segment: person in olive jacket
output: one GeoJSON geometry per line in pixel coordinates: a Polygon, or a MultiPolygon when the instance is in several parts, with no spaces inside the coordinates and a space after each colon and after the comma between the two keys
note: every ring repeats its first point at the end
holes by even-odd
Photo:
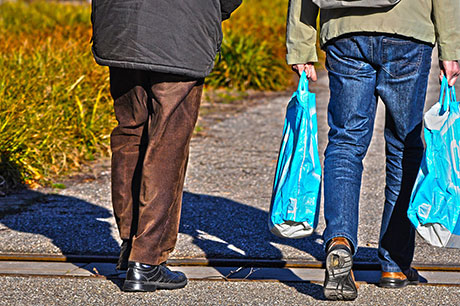
{"type": "Polygon", "coordinates": [[[241,0],[191,0],[185,1],[173,0],[133,1],[117,0],[92,0],[93,43],[92,50],[96,63],[110,67],[110,89],[114,102],[115,115],[118,122],[111,135],[112,163],[112,202],[120,236],[123,241],[117,268],[121,270],[127,269],[127,275],[123,287],[123,291],[153,291],[157,289],[173,289],[185,287],[187,279],[183,273],[170,271],[165,264],[169,254],[174,248],[177,239],[184,181],[189,151],[189,143],[197,120],[204,79],[211,71],[222,40],[221,22],[225,19],[241,4],[241,0]]]}
{"type": "Polygon", "coordinates": [[[326,254],[324,294],[328,300],[354,300],[359,293],[352,271],[353,262],[352,258],[358,248],[359,201],[364,159],[372,137],[378,98],[385,104],[385,139],[386,167],[385,198],[379,237],[378,254],[381,266],[380,286],[386,288],[398,288],[419,284],[419,274],[412,266],[415,243],[415,230],[407,216],[410,197],[422,158],[424,147],[421,138],[422,121],[433,48],[437,44],[440,63],[440,78],[445,76],[452,87],[460,74],[460,0],[375,0],[290,0],[287,27],[287,62],[298,73],[305,71],[308,78],[315,82],[317,77],[313,62],[317,61],[316,47],[317,37],[316,22],[320,6],[320,44],[326,53],[326,67],[328,71],[330,95],[328,107],[328,123],[330,128],[324,163],[324,214],[326,225],[323,235],[326,254]]]}

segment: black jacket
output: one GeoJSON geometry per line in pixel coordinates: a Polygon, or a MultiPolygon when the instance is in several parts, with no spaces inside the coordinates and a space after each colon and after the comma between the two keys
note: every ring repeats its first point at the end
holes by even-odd
{"type": "Polygon", "coordinates": [[[205,77],[211,72],[217,52],[219,52],[222,39],[221,21],[229,17],[231,13],[241,4],[241,0],[93,0],[92,5],[93,42],[92,51],[97,64],[116,67],[147,70],[184,75],[196,78],[205,77]]]}

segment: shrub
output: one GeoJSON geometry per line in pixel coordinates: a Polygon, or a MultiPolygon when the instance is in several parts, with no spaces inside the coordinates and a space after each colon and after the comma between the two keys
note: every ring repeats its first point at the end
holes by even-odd
{"type": "Polygon", "coordinates": [[[292,72],[285,62],[285,28],[288,0],[275,0],[271,1],[257,0],[244,0],[242,5],[233,13],[229,21],[225,21],[223,25],[224,31],[224,37],[222,46],[221,59],[216,61],[216,65],[211,75],[207,80],[207,84],[213,87],[228,87],[243,90],[249,89],[264,90],[277,90],[286,89],[290,84],[292,72]]]}
{"type": "Polygon", "coordinates": [[[213,87],[219,87],[234,88],[239,90],[254,89],[264,90],[262,89],[277,90],[282,89],[286,86],[285,79],[285,65],[283,61],[275,57],[272,50],[267,42],[252,37],[248,35],[238,35],[228,31],[224,37],[222,47],[222,54],[206,83],[213,87]]]}

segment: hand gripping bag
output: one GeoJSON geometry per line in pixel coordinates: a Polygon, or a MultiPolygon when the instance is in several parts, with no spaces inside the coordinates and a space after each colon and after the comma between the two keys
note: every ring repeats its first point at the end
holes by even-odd
{"type": "Polygon", "coordinates": [[[455,88],[448,85],[445,77],[442,82],[439,102],[432,106],[424,117],[425,126],[424,131],[426,146],[424,155],[412,193],[408,211],[408,216],[420,235],[428,242],[434,246],[460,248],[460,222],[459,218],[460,210],[460,115],[459,104],[455,96],[455,88]]]}
{"type": "Polygon", "coordinates": [[[302,238],[312,234],[317,225],[320,203],[321,173],[321,167],[319,159],[317,140],[317,122],[315,94],[308,91],[308,80],[304,71],[300,78],[297,91],[293,94],[287,107],[282,138],[273,187],[269,216],[269,228],[272,233],[282,238],[302,238]]]}

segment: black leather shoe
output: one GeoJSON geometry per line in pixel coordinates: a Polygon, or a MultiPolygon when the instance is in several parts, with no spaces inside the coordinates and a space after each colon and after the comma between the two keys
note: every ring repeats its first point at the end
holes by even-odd
{"type": "Polygon", "coordinates": [[[128,262],[131,250],[132,244],[132,240],[130,240],[124,239],[122,243],[119,258],[116,267],[116,269],[121,270],[127,270],[128,268],[128,262]]]}
{"type": "Polygon", "coordinates": [[[168,269],[164,263],[157,265],[149,265],[136,262],[129,262],[126,278],[122,290],[132,292],[136,291],[149,292],[154,291],[157,289],[177,289],[185,287],[187,283],[187,277],[181,272],[175,272],[168,269]]]}
{"type": "Polygon", "coordinates": [[[419,275],[416,269],[412,268],[402,272],[382,272],[382,273],[379,285],[384,288],[402,288],[408,285],[417,285],[419,282],[419,275]]]}
{"type": "Polygon", "coordinates": [[[327,249],[326,266],[326,272],[323,290],[326,299],[331,300],[353,300],[357,298],[358,292],[358,287],[355,281],[352,269],[353,264],[350,244],[346,238],[341,237],[333,238],[327,249]]]}

